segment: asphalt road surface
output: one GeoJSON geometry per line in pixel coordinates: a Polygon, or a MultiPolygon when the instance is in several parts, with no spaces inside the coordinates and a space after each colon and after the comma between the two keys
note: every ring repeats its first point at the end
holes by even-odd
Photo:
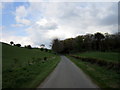
{"type": "Polygon", "coordinates": [[[98,86],[93,83],[88,76],[84,74],[80,68],[79,68],[66,57],[65,56],[61,56],[61,60],[57,67],[55,69],[46,79],[38,88],[98,88],[98,86]]]}

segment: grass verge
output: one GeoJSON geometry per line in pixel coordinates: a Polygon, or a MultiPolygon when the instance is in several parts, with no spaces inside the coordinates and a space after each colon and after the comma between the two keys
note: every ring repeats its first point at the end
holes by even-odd
{"type": "Polygon", "coordinates": [[[115,71],[106,69],[107,68],[101,67],[100,66],[93,64],[88,63],[90,62],[82,62],[81,60],[73,58],[74,57],[66,56],[80,68],[88,75],[89,75],[96,84],[101,88],[120,88],[119,83],[120,85],[120,73],[116,73],[115,71]]]}
{"type": "Polygon", "coordinates": [[[28,87],[24,86],[22,87],[27,87],[25,88],[29,87],[30,88],[36,87],[41,84],[44,80],[44,78],[45,80],[47,76],[52,72],[59,62],[60,61],[60,57],[58,56],[55,57],[55,58],[46,64],[45,65],[44,69],[43,67],[41,73],[37,75],[35,79],[30,83],[29,82],[27,86],[28,87]],[[49,64],[48,65],[48,63],[49,63],[49,64]]]}
{"type": "Polygon", "coordinates": [[[53,59],[50,59],[47,61],[43,63],[42,62],[34,64],[34,65],[27,66],[20,68],[16,68],[11,70],[7,70],[3,72],[3,88],[35,88],[49,75],[53,70],[56,66],[60,60],[60,58],[61,57],[57,56],[53,59]]]}

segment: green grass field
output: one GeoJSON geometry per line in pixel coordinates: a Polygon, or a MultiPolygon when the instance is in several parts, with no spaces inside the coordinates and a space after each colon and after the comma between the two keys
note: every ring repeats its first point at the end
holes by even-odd
{"type": "Polygon", "coordinates": [[[120,61],[119,57],[120,59],[120,54],[119,53],[111,52],[86,52],[82,53],[73,54],[75,55],[85,57],[95,58],[100,59],[106,60],[106,61],[119,62],[120,61]]]}
{"type": "MultiPolygon", "coordinates": [[[[91,64],[90,62],[86,62],[82,61],[79,59],[73,58],[75,57],[68,56],[68,59],[69,57],[72,62],[73,62],[79,67],[87,74],[89,75],[96,84],[102,88],[120,88],[119,83],[120,85],[120,73],[117,72],[111,69],[108,69],[104,67],[99,66],[96,64],[91,64]]],[[[118,53],[108,52],[86,52],[82,53],[78,53],[73,55],[84,57],[87,57],[101,59],[105,60],[109,62],[110,61],[116,62],[120,61],[118,59],[119,55],[118,53]]]]}
{"type": "Polygon", "coordinates": [[[2,44],[2,76],[2,84],[3,88],[34,88],[38,86],[53,70],[56,66],[60,60],[60,58],[59,56],[49,52],[41,51],[38,49],[32,49],[22,48],[5,44],[2,44]]]}

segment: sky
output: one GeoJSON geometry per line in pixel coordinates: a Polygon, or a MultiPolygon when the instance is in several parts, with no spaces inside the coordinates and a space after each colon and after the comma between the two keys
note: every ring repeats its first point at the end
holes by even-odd
{"type": "Polygon", "coordinates": [[[53,39],[56,38],[62,39],[71,38],[75,37],[79,35],[83,35],[87,34],[92,33],[92,34],[97,32],[108,33],[112,34],[118,32],[118,3],[116,2],[29,2],[25,1],[27,2],[0,2],[0,28],[3,32],[0,32],[0,41],[8,43],[12,40],[15,44],[19,43],[23,46],[26,45],[30,45],[34,47],[38,47],[42,44],[45,44],[48,49],[50,47],[49,46],[53,39]]]}

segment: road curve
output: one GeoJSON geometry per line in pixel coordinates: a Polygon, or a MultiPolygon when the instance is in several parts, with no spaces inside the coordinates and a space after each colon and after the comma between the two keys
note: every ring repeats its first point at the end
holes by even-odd
{"type": "Polygon", "coordinates": [[[57,67],[55,69],[45,81],[39,86],[37,87],[40,88],[98,88],[98,86],[93,83],[88,76],[87,76],[83,73],[81,69],[80,69],[66,57],[65,56],[61,56],[61,60],[57,67]]]}

